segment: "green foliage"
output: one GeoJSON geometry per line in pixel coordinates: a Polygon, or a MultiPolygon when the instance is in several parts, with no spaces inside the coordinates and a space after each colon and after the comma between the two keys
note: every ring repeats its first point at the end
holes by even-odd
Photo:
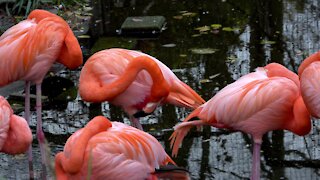
{"type": "Polygon", "coordinates": [[[1,3],[5,3],[5,7],[7,15],[12,16],[22,16],[26,17],[32,10],[37,9],[41,9],[45,7],[53,8],[57,8],[57,9],[61,8],[59,6],[61,5],[66,8],[67,7],[71,7],[75,5],[83,4],[86,0],[12,0],[8,0],[1,3]]]}
{"type": "Polygon", "coordinates": [[[39,6],[45,3],[53,3],[53,0],[16,0],[15,3],[8,2],[5,4],[6,8],[6,11],[9,16],[26,16],[33,10],[39,8],[39,6]]]}

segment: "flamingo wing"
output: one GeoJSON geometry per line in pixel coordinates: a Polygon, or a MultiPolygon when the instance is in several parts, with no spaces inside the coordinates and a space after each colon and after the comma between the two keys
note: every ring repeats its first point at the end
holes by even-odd
{"type": "MultiPolygon", "coordinates": [[[[160,143],[152,136],[144,132],[130,126],[117,122],[112,122],[112,127],[91,137],[88,142],[84,155],[78,158],[84,158],[83,163],[79,172],[71,173],[67,175],[70,179],[76,179],[86,177],[90,177],[93,179],[103,179],[107,177],[114,179],[145,179],[153,172],[162,165],[165,165],[169,162],[174,163],[164,150],[160,143]]],[[[63,153],[65,157],[71,157],[72,148],[78,148],[73,145],[78,142],[83,132],[83,128],[72,135],[68,140],[65,146],[63,153]]]]}
{"type": "Polygon", "coordinates": [[[173,162],[164,150],[160,143],[152,136],[142,131],[119,122],[113,122],[112,127],[108,131],[101,133],[90,140],[89,144],[94,147],[91,152],[93,161],[92,165],[94,174],[98,177],[121,177],[124,179],[130,178],[137,179],[145,179],[150,173],[154,172],[155,168],[159,168],[161,165],[165,165],[169,162],[173,162]],[[99,171],[99,169],[104,169],[104,171],[99,171]]]}
{"type": "Polygon", "coordinates": [[[299,89],[294,82],[288,79],[279,77],[275,77],[273,78],[259,80],[255,80],[249,83],[243,84],[236,82],[239,86],[234,88],[225,90],[223,89],[205,105],[200,113],[200,119],[204,119],[210,123],[217,123],[224,124],[233,129],[242,131],[254,135],[263,134],[271,130],[282,128],[283,123],[281,119],[286,119],[291,120],[290,113],[292,115],[293,105],[299,94],[299,89]]]}
{"type": "MultiPolygon", "coordinates": [[[[100,61],[96,61],[95,68],[102,83],[110,83],[114,81],[120,77],[118,76],[130,76],[129,74],[125,74],[125,70],[130,61],[135,57],[123,52],[123,51],[116,49],[111,49],[100,52],[102,57],[100,61]]],[[[152,80],[149,74],[145,70],[141,70],[143,71],[139,72],[136,78],[124,92],[116,97],[112,102],[116,105],[121,105],[124,109],[144,102],[147,97],[150,96],[152,83],[152,80]]]]}
{"type": "Polygon", "coordinates": [[[319,81],[320,77],[320,70],[319,72],[320,66],[320,62],[314,62],[310,64],[310,65],[306,67],[300,76],[301,86],[301,93],[305,103],[312,116],[319,118],[320,118],[320,85],[319,81]]]}
{"type": "Polygon", "coordinates": [[[54,18],[47,18],[37,23],[33,20],[25,20],[7,30],[0,38],[0,54],[1,58],[0,69],[0,86],[3,86],[14,81],[21,79],[32,81],[36,83],[40,83],[44,76],[58,56],[64,40],[65,35],[67,30],[64,24],[60,24],[58,20],[54,18]]]}
{"type": "MultiPolygon", "coordinates": [[[[140,56],[146,56],[150,58],[157,63],[162,72],[163,76],[170,87],[170,91],[169,95],[164,102],[182,107],[195,108],[204,103],[205,101],[193,90],[186,84],[181,81],[167,66],[157,59],[151,56],[141,52],[132,50],[122,49],[114,48],[116,49],[109,49],[107,53],[112,53],[115,59],[110,62],[117,62],[115,57],[121,58],[119,56],[127,60],[126,65],[134,58],[140,56]]],[[[153,83],[151,77],[147,71],[143,71],[139,73],[139,74],[131,87],[128,88],[127,93],[128,97],[141,97],[139,92],[143,92],[144,95],[147,95],[144,98],[148,97],[150,94],[150,90],[153,83]],[[139,95],[137,96],[130,96],[132,95],[139,95]]],[[[146,99],[138,98],[140,103],[146,99]]],[[[122,64],[122,68],[127,67],[122,64]]],[[[118,64],[113,66],[120,66],[118,64]]],[[[125,71],[123,68],[121,72],[125,71]]]]}
{"type": "Polygon", "coordinates": [[[255,142],[261,142],[263,134],[271,130],[286,129],[300,135],[307,134],[310,130],[310,121],[308,113],[302,100],[301,100],[299,84],[289,78],[276,76],[274,77],[268,77],[265,69],[259,67],[256,72],[244,76],[235,82],[225,87],[211,99],[191,113],[183,122],[175,126],[175,131],[170,138],[173,149],[173,155],[177,154],[178,148],[184,137],[192,126],[211,125],[220,128],[228,128],[245,132],[252,135],[255,142]]]}

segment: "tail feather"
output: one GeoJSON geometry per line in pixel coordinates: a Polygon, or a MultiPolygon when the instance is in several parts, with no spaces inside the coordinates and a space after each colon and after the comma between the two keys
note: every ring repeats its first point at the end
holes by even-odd
{"type": "Polygon", "coordinates": [[[191,88],[186,84],[180,81],[181,82],[174,82],[171,87],[170,90],[170,92],[166,100],[168,103],[173,104],[179,106],[195,109],[201,105],[205,102],[200,96],[199,94],[198,94],[191,88]]]}
{"type": "Polygon", "coordinates": [[[178,149],[184,138],[193,126],[200,126],[208,124],[202,120],[188,121],[198,116],[201,111],[202,108],[198,108],[190,114],[182,123],[178,124],[174,127],[174,131],[172,135],[170,136],[169,140],[171,140],[170,144],[171,146],[172,152],[172,156],[175,157],[178,153],[178,149]]]}

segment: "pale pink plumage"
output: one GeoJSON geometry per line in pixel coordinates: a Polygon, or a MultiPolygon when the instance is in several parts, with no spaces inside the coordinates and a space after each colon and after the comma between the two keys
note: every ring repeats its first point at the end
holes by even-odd
{"type": "MultiPolygon", "coordinates": [[[[117,48],[99,51],[90,57],[85,64],[81,72],[79,82],[79,91],[80,95],[84,101],[93,102],[101,102],[108,101],[115,105],[120,106],[127,112],[131,120],[135,122],[134,114],[142,112],[146,114],[152,113],[156,109],[159,104],[166,103],[184,107],[193,108],[193,109],[204,103],[204,100],[186,84],[179,80],[169,68],[155,58],[146,54],[136,51],[124,49],[115,49],[117,48]]],[[[137,121],[138,127],[142,129],[141,124],[137,121]]]]}
{"type": "Polygon", "coordinates": [[[19,116],[13,114],[13,111],[10,106],[6,99],[4,97],[0,96],[0,152],[3,152],[9,154],[18,154],[26,152],[28,148],[32,142],[32,134],[30,129],[25,119],[19,116]]]}
{"type": "Polygon", "coordinates": [[[56,60],[59,55],[61,49],[65,38],[66,30],[65,24],[56,23],[53,18],[46,18],[39,23],[35,23],[35,19],[28,19],[23,21],[9,29],[0,37],[0,54],[1,58],[0,71],[0,86],[6,85],[17,80],[21,80],[30,81],[37,84],[41,83],[45,75],[56,60]]]}
{"type": "Polygon", "coordinates": [[[101,128],[111,121],[101,116],[97,116],[86,127],[75,132],[67,141],[63,152],[59,153],[56,157],[56,170],[57,178],[66,179],[84,179],[88,177],[92,179],[127,179],[138,180],[147,179],[158,167],[165,165],[169,162],[174,163],[166,153],[160,143],[152,136],[142,131],[119,122],[112,122],[111,127],[101,128]],[[76,152],[80,145],[74,145],[81,141],[86,144],[83,149],[84,151],[75,156],[79,157],[71,162],[67,162],[76,152]],[[84,129],[88,130],[93,131],[97,131],[88,136],[84,135],[84,129]],[[68,165],[72,166],[72,173],[68,171],[68,165]],[[76,169],[73,169],[74,166],[80,167],[76,169]],[[92,125],[98,126],[93,129],[92,125]]]}
{"type": "Polygon", "coordinates": [[[299,73],[301,84],[301,93],[304,100],[308,109],[312,115],[313,116],[319,118],[320,118],[320,82],[319,84],[320,76],[320,51],[311,55],[304,60],[301,64],[299,68],[299,73]]]}
{"type": "Polygon", "coordinates": [[[299,135],[306,135],[311,129],[310,115],[302,99],[300,92],[300,86],[298,76],[279,64],[273,63],[261,68],[259,68],[254,72],[244,76],[238,80],[224,88],[208,101],[190,114],[182,123],[175,126],[175,130],[171,137],[171,144],[173,148],[173,154],[176,155],[184,137],[192,126],[209,125],[220,128],[226,128],[241,131],[251,135],[254,142],[253,173],[252,178],[255,179],[259,178],[260,164],[260,145],[262,142],[262,136],[268,131],[284,129],[291,131],[299,135]]]}
{"type": "MultiPolygon", "coordinates": [[[[0,38],[0,87],[7,85],[15,81],[20,80],[26,81],[25,94],[25,118],[29,123],[30,107],[29,93],[30,91],[30,83],[36,83],[36,100],[37,122],[37,136],[40,146],[43,166],[44,168],[46,163],[45,157],[46,158],[44,145],[45,139],[42,129],[41,104],[41,84],[44,77],[54,62],[58,62],[66,66],[67,68],[74,69],[82,64],[82,54],[80,46],[77,40],[69,26],[61,17],[44,10],[33,10],[29,15],[27,19],[8,29],[0,38]]],[[[29,158],[30,178],[33,179],[32,164],[32,160],[31,145],[28,154],[29,158]]],[[[45,174],[46,169],[43,168],[44,172],[43,174],[45,174]]]]}

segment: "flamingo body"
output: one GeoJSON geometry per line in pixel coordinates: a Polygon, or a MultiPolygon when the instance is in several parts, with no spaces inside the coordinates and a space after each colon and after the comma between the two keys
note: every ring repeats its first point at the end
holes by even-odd
{"type": "Polygon", "coordinates": [[[192,126],[209,125],[220,128],[226,128],[241,131],[251,135],[255,144],[254,148],[253,173],[252,179],[258,179],[260,168],[260,145],[262,142],[262,135],[269,131],[284,129],[291,131],[296,134],[301,135],[306,135],[311,129],[310,115],[305,105],[300,93],[300,84],[298,76],[281,65],[273,63],[261,68],[257,68],[255,72],[249,74],[242,77],[233,83],[224,88],[211,99],[191,113],[182,123],[175,126],[175,130],[171,137],[171,144],[173,148],[173,154],[176,155],[179,147],[184,137],[192,126]]]}
{"type": "Polygon", "coordinates": [[[64,151],[56,155],[56,171],[57,179],[83,179],[87,177],[94,179],[146,179],[151,176],[155,169],[167,164],[169,162],[174,163],[164,150],[160,143],[152,136],[144,132],[132,127],[119,122],[111,122],[103,116],[97,116],[88,123],[85,128],[79,130],[72,135],[68,140],[64,148],[64,151]]]}
{"type": "Polygon", "coordinates": [[[314,54],[305,59],[301,64],[299,68],[299,73],[301,84],[301,93],[304,100],[309,111],[310,111],[311,115],[317,118],[320,118],[320,82],[319,84],[320,76],[320,52],[318,52],[314,54]]]}
{"type": "Polygon", "coordinates": [[[79,91],[83,100],[91,102],[99,102],[108,101],[115,105],[120,106],[132,117],[136,113],[142,111],[147,114],[153,112],[158,105],[162,103],[167,103],[190,108],[195,108],[204,103],[204,100],[194,91],[187,85],[178,79],[170,69],[154,57],[148,55],[137,51],[122,49],[108,49],[96,53],[89,58],[85,64],[80,74],[79,91]]]}
{"type": "Polygon", "coordinates": [[[65,65],[69,68],[74,69],[82,64],[82,55],[80,47],[77,41],[67,23],[63,19],[58,16],[42,10],[35,10],[29,15],[28,19],[23,21],[7,30],[0,38],[0,54],[1,58],[0,69],[0,86],[3,86],[15,81],[20,80],[30,81],[37,84],[41,83],[45,75],[55,61],[57,61],[65,65]],[[65,53],[71,54],[69,59],[65,59],[65,53]],[[66,43],[70,43],[68,49],[66,43]]]}
{"type": "MultiPolygon", "coordinates": [[[[0,87],[7,85],[15,81],[20,80],[26,81],[25,94],[25,119],[29,124],[30,108],[30,99],[29,101],[30,83],[36,83],[36,100],[37,122],[37,138],[39,142],[42,159],[43,169],[42,178],[45,178],[46,165],[46,158],[44,145],[45,139],[42,129],[41,104],[41,84],[44,77],[54,62],[58,62],[71,69],[74,69],[82,64],[82,54],[80,46],[77,40],[69,26],[61,17],[44,10],[33,10],[29,15],[27,19],[10,28],[0,36],[0,42],[0,78],[0,87]]],[[[28,153],[29,159],[30,179],[33,179],[32,158],[31,145],[28,153]]]]}
{"type": "Polygon", "coordinates": [[[3,152],[9,154],[18,154],[26,152],[28,148],[32,142],[32,134],[30,129],[25,119],[19,116],[13,114],[13,110],[11,108],[9,104],[4,97],[0,96],[0,152],[3,152]]]}

